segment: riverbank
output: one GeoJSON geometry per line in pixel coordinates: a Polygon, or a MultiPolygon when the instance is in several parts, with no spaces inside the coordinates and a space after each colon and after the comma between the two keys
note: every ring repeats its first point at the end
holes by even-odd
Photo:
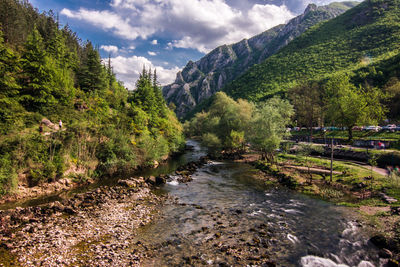
{"type": "Polygon", "coordinates": [[[328,164],[328,160],[317,158],[287,155],[280,155],[277,159],[277,164],[269,164],[260,160],[260,156],[256,153],[243,154],[243,158],[236,161],[249,163],[264,172],[265,176],[257,176],[268,184],[280,184],[298,192],[334,203],[338,205],[342,205],[354,208],[362,216],[364,223],[368,226],[369,230],[372,234],[371,242],[379,248],[381,257],[389,259],[389,266],[397,266],[400,259],[400,208],[400,204],[397,200],[399,191],[397,187],[385,176],[366,167],[344,162],[335,162],[332,182],[330,181],[330,173],[328,164]]]}
{"type": "MultiPolygon", "coordinates": [[[[69,191],[96,183],[103,179],[108,179],[108,176],[102,177],[88,176],[87,172],[94,174],[95,168],[89,169],[75,167],[71,167],[64,173],[63,178],[48,183],[44,182],[34,186],[30,186],[26,181],[27,179],[24,177],[18,179],[18,186],[14,191],[0,197],[0,205],[15,202],[22,202],[26,200],[47,197],[69,191]]],[[[118,174],[120,176],[131,176],[140,170],[157,168],[161,165],[166,164],[166,162],[172,158],[177,157],[183,154],[185,150],[182,150],[167,157],[164,157],[158,161],[154,161],[152,166],[147,165],[143,166],[139,166],[131,170],[126,175],[118,174]]]]}
{"type": "Polygon", "coordinates": [[[1,211],[0,215],[1,221],[1,243],[3,248],[0,265],[8,266],[12,261],[20,266],[34,266],[77,265],[108,264],[137,265],[141,256],[140,252],[129,252],[129,242],[132,238],[132,231],[150,222],[157,210],[157,206],[162,204],[164,198],[153,194],[143,179],[132,180],[137,186],[131,188],[127,186],[104,187],[82,194],[78,194],[71,199],[61,202],[55,202],[38,207],[18,208],[13,210],[1,211]]]}
{"type": "MultiPolygon", "coordinates": [[[[118,180],[115,185],[97,187],[85,193],[76,194],[71,198],[61,200],[38,206],[5,210],[0,212],[0,266],[72,266],[102,265],[115,266],[139,266],[148,253],[147,248],[134,243],[137,230],[152,221],[155,215],[162,210],[163,205],[168,196],[155,194],[153,189],[171,179],[167,174],[158,176],[136,177],[118,180]]],[[[202,157],[197,161],[188,163],[178,167],[174,175],[178,177],[177,182],[184,183],[191,181],[191,176],[197,169],[208,162],[208,158],[202,157]]]]}

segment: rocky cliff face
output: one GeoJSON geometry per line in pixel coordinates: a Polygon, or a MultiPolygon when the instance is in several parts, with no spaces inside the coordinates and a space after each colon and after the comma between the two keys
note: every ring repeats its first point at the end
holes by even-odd
{"type": "Polygon", "coordinates": [[[168,103],[175,103],[177,116],[182,118],[200,103],[222,89],[226,84],[234,80],[252,66],[263,61],[275,53],[309,28],[317,23],[331,19],[341,14],[357,4],[357,2],[343,2],[341,3],[334,3],[327,6],[318,7],[314,4],[310,4],[306,9],[304,13],[292,19],[285,25],[279,25],[249,39],[245,39],[237,43],[230,45],[224,45],[215,49],[196,62],[190,61],[183,70],[178,73],[174,83],[163,87],[163,94],[168,103]]]}

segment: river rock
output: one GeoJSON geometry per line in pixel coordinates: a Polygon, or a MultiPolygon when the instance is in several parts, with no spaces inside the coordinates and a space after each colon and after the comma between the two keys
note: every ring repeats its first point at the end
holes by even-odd
{"type": "Polygon", "coordinates": [[[391,258],[393,257],[393,253],[390,250],[386,249],[381,249],[379,252],[379,257],[382,258],[391,258]]]}
{"type": "Polygon", "coordinates": [[[376,235],[372,237],[371,237],[369,241],[377,247],[381,249],[386,248],[388,246],[388,242],[386,238],[382,235],[376,235]]]}
{"type": "Polygon", "coordinates": [[[400,207],[391,207],[391,214],[394,215],[400,215],[400,207]]]}
{"type": "Polygon", "coordinates": [[[120,180],[118,181],[118,185],[120,185],[126,187],[133,188],[137,186],[135,185],[137,185],[135,181],[131,180],[120,180]]]}
{"type": "Polygon", "coordinates": [[[390,204],[397,202],[398,200],[385,194],[385,193],[382,192],[378,194],[381,198],[381,199],[390,204]]]}
{"type": "Polygon", "coordinates": [[[166,183],[167,177],[164,175],[159,175],[161,176],[157,176],[155,180],[155,182],[157,185],[164,184],[166,183]]]}
{"type": "Polygon", "coordinates": [[[156,168],[158,168],[159,164],[159,162],[155,160],[153,163],[153,167],[156,168]]]}
{"type": "Polygon", "coordinates": [[[156,185],[156,177],[155,176],[151,176],[147,178],[146,181],[147,183],[152,185],[156,185]]]}

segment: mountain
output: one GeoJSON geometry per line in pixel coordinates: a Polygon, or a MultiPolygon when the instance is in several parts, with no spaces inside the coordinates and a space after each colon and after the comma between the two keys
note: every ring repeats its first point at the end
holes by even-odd
{"type": "Polygon", "coordinates": [[[356,75],[370,76],[367,69],[387,65],[382,63],[388,60],[393,62],[393,57],[400,53],[400,0],[367,0],[337,17],[324,23],[316,25],[284,47],[280,51],[263,62],[250,68],[247,72],[223,89],[228,94],[236,98],[243,98],[255,101],[264,100],[275,94],[285,94],[286,90],[293,87],[302,81],[308,80],[321,81],[340,72],[345,72],[356,80],[365,81],[361,76],[357,78],[356,75]]]}
{"type": "Polygon", "coordinates": [[[190,61],[181,72],[178,73],[174,83],[163,88],[163,94],[167,101],[175,104],[177,116],[182,117],[194,108],[199,103],[208,98],[238,77],[252,66],[262,62],[285,46],[312,26],[335,17],[358,4],[358,2],[343,2],[341,3],[333,3],[326,6],[318,7],[314,4],[310,4],[307,8],[304,13],[292,19],[285,25],[279,25],[249,39],[245,39],[237,43],[230,45],[224,45],[215,49],[196,62],[190,61]]]}

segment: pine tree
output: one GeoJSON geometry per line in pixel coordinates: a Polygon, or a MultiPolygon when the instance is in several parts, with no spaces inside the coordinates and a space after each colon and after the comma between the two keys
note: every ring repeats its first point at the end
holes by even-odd
{"type": "Polygon", "coordinates": [[[157,78],[157,72],[155,68],[154,73],[152,79],[152,84],[155,96],[157,107],[157,111],[159,116],[161,117],[165,117],[166,115],[166,103],[164,97],[162,96],[162,92],[158,81],[157,78]]]}
{"type": "Polygon", "coordinates": [[[52,96],[53,90],[51,84],[53,77],[49,59],[43,45],[43,39],[35,27],[32,33],[30,34],[24,47],[24,52],[22,56],[22,69],[23,69],[21,81],[21,102],[27,110],[34,111],[38,111],[46,109],[51,109],[57,102],[53,95],[52,96]]]}
{"type": "Polygon", "coordinates": [[[137,82],[136,83],[136,89],[133,94],[133,100],[134,104],[139,106],[140,107],[146,112],[148,112],[150,116],[155,116],[156,114],[157,108],[156,97],[154,93],[154,90],[152,86],[149,73],[146,71],[145,66],[137,82]]]}
{"type": "Polygon", "coordinates": [[[17,75],[20,71],[19,60],[18,56],[14,54],[14,52],[4,44],[4,41],[2,31],[0,31],[0,128],[0,132],[3,134],[8,132],[11,127],[15,126],[16,120],[21,112],[22,109],[16,99],[17,94],[20,87],[17,82],[17,75]]]}
{"type": "Polygon", "coordinates": [[[78,83],[81,89],[86,92],[95,92],[106,88],[107,86],[105,76],[106,78],[104,66],[101,63],[99,52],[95,50],[90,42],[88,42],[84,50],[84,54],[78,74],[78,83]]]}

